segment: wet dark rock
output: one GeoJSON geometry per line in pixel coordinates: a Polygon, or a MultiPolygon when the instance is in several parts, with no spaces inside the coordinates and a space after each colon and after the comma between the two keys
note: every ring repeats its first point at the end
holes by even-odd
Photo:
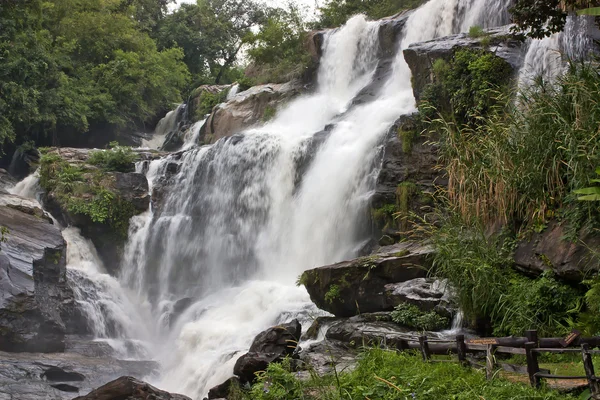
{"type": "Polygon", "coordinates": [[[0,192],[7,193],[7,189],[13,187],[17,182],[17,180],[4,169],[0,168],[0,192]]]}
{"type": "MultiPolygon", "coordinates": [[[[37,353],[8,353],[0,352],[0,399],[29,400],[71,400],[77,393],[84,394],[112,380],[124,375],[130,375],[140,378],[154,374],[158,367],[155,362],[147,361],[126,361],[104,357],[86,357],[78,354],[66,353],[41,354],[37,353]]],[[[127,397],[122,397],[118,399],[130,399],[127,397]]]]}
{"type": "Polygon", "coordinates": [[[189,397],[177,394],[172,394],[157,388],[145,382],[129,376],[123,376],[96,389],[84,396],[77,397],[72,400],[191,400],[189,397]]]}
{"type": "Polygon", "coordinates": [[[64,336],[67,329],[66,325],[75,315],[73,294],[67,284],[66,273],[66,244],[59,229],[34,201],[7,194],[0,194],[0,225],[8,229],[4,236],[5,242],[1,244],[0,261],[0,350],[18,352],[44,352],[63,351],[65,347],[64,336]]]}
{"type": "Polygon", "coordinates": [[[239,386],[240,382],[239,378],[234,376],[230,378],[221,384],[214,387],[209,390],[208,395],[208,400],[224,399],[228,397],[233,386],[234,387],[239,386]]]}
{"type": "Polygon", "coordinates": [[[18,180],[22,180],[34,171],[39,162],[40,155],[37,149],[29,146],[21,146],[16,149],[13,155],[8,171],[12,176],[18,180]]]}
{"type": "Polygon", "coordinates": [[[403,303],[409,303],[415,305],[422,311],[431,311],[439,309],[449,309],[451,305],[451,291],[446,282],[429,278],[419,278],[408,281],[397,283],[387,284],[384,289],[386,298],[390,307],[394,307],[403,303]]]}
{"type": "Polygon", "coordinates": [[[235,364],[233,372],[239,377],[242,383],[253,382],[256,377],[256,372],[265,370],[270,363],[282,361],[287,356],[293,355],[296,349],[301,336],[301,325],[296,319],[289,323],[280,325],[267,329],[256,336],[252,344],[248,353],[240,357],[235,364]]]}
{"type": "Polygon", "coordinates": [[[377,180],[376,189],[372,199],[372,215],[375,237],[381,245],[389,245],[398,241],[406,236],[405,232],[413,227],[405,221],[408,215],[416,215],[431,221],[435,209],[437,188],[447,186],[447,179],[443,177],[444,172],[437,168],[439,162],[438,147],[432,143],[436,139],[420,134],[421,130],[417,115],[407,115],[400,118],[391,128],[386,139],[381,167],[377,180]],[[399,213],[401,217],[395,217],[393,213],[399,213]]]}
{"type": "Polygon", "coordinates": [[[356,316],[345,319],[335,323],[329,328],[326,334],[326,338],[330,340],[336,340],[352,347],[369,346],[377,345],[387,343],[388,340],[396,340],[404,337],[409,330],[391,321],[391,315],[388,313],[375,313],[356,316]]]}
{"type": "Polygon", "coordinates": [[[339,320],[339,318],[333,317],[317,317],[313,322],[309,328],[302,337],[302,340],[313,340],[318,338],[319,334],[322,330],[326,329],[335,322],[339,320]]]}
{"type": "Polygon", "coordinates": [[[313,372],[321,376],[328,374],[333,373],[335,368],[336,373],[349,372],[356,367],[358,352],[355,348],[352,348],[341,342],[334,340],[329,340],[311,344],[303,349],[299,355],[299,369],[311,371],[303,373],[302,371],[296,373],[301,380],[303,376],[308,380],[313,372]]]}
{"type": "Polygon", "coordinates": [[[568,280],[579,282],[591,273],[598,271],[597,255],[590,249],[596,249],[600,247],[600,237],[592,235],[581,233],[575,242],[565,239],[567,226],[552,221],[542,233],[533,233],[529,239],[519,242],[514,254],[515,266],[521,271],[531,275],[538,275],[545,271],[553,271],[558,277],[568,280]]]}
{"type": "Polygon", "coordinates": [[[320,308],[340,317],[347,317],[363,313],[391,310],[393,306],[386,300],[385,288],[387,284],[407,281],[418,278],[425,278],[431,265],[430,256],[432,252],[431,247],[413,243],[405,242],[384,249],[373,255],[318,268],[306,271],[301,278],[301,282],[307,289],[312,301],[320,308]]]}
{"type": "Polygon", "coordinates": [[[468,34],[464,33],[413,44],[404,50],[404,57],[411,70],[413,78],[413,90],[415,97],[418,101],[426,85],[432,82],[433,63],[439,59],[450,60],[456,49],[465,48],[487,50],[508,62],[516,73],[521,66],[524,53],[522,47],[524,43],[510,36],[510,25],[486,30],[487,34],[477,38],[470,37],[468,34]]]}

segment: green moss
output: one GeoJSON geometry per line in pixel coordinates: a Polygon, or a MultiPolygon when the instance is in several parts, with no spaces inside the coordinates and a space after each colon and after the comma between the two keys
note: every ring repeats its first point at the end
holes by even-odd
{"type": "Polygon", "coordinates": [[[397,258],[403,257],[411,253],[409,252],[411,251],[405,250],[398,252],[392,254],[393,257],[399,257],[397,258]]]}
{"type": "Polygon", "coordinates": [[[324,299],[327,303],[331,304],[335,301],[339,301],[343,302],[343,299],[340,298],[341,291],[340,286],[334,284],[329,287],[329,288],[324,297],[324,299]]]}
{"type": "Polygon", "coordinates": [[[416,138],[416,132],[413,130],[404,130],[400,128],[399,128],[398,132],[398,136],[401,141],[402,146],[402,150],[404,154],[411,154],[413,146],[414,139],[416,138]]]}
{"type": "Polygon", "coordinates": [[[384,230],[396,226],[394,216],[398,211],[396,204],[385,204],[383,207],[371,209],[371,216],[374,222],[384,230]]]}
{"type": "Polygon", "coordinates": [[[263,114],[262,119],[263,122],[267,122],[271,120],[275,116],[277,111],[276,108],[270,105],[267,105],[263,114]]]}
{"type": "Polygon", "coordinates": [[[398,215],[400,219],[400,226],[403,230],[407,229],[411,198],[417,193],[417,185],[410,181],[406,181],[401,183],[397,186],[396,195],[397,199],[398,215]]]}

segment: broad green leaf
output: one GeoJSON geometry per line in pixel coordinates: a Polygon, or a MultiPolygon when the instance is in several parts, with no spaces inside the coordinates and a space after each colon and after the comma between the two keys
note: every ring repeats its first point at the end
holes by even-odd
{"type": "Polygon", "coordinates": [[[600,7],[592,7],[594,8],[590,8],[579,10],[577,12],[578,15],[583,15],[600,16],[600,7]]]}

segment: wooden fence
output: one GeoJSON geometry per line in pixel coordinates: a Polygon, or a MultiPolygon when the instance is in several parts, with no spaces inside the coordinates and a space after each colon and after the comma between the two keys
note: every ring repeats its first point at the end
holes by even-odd
{"type": "Polygon", "coordinates": [[[600,354],[600,350],[591,350],[600,347],[600,337],[583,338],[575,331],[565,338],[538,338],[537,331],[529,329],[524,337],[485,338],[465,340],[464,335],[457,335],[454,340],[430,339],[426,336],[411,338],[392,339],[392,343],[384,343],[400,350],[419,349],[425,361],[442,362],[452,362],[456,360],[432,360],[431,356],[435,354],[440,355],[456,354],[458,363],[479,368],[485,368],[488,379],[492,378],[497,367],[510,372],[529,375],[530,384],[534,387],[539,388],[543,379],[567,380],[587,380],[590,390],[592,399],[600,400],[600,378],[596,376],[592,359],[592,354],[600,354]],[[551,374],[549,370],[540,369],[537,356],[544,353],[564,354],[573,353],[581,353],[585,375],[579,376],[563,376],[551,374]],[[527,362],[526,366],[497,362],[495,354],[524,355],[527,362]],[[485,353],[485,365],[481,364],[469,355],[485,353]]]}

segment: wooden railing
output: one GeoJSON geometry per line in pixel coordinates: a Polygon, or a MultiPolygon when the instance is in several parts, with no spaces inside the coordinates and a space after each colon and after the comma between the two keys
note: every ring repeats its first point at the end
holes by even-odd
{"type": "Polygon", "coordinates": [[[591,337],[587,338],[579,337],[579,333],[575,332],[564,338],[538,338],[537,331],[529,329],[524,337],[504,337],[484,338],[465,340],[465,335],[458,335],[453,339],[430,339],[426,336],[397,338],[383,338],[383,345],[401,350],[416,349],[420,351],[425,362],[456,362],[478,368],[485,368],[488,379],[492,379],[497,367],[510,372],[528,375],[530,383],[533,387],[539,388],[543,379],[568,380],[587,380],[591,394],[591,398],[600,400],[600,378],[595,375],[592,355],[600,354],[599,350],[590,350],[600,347],[600,337],[591,337]],[[577,376],[565,376],[551,374],[549,370],[539,368],[538,355],[543,353],[565,354],[572,353],[581,353],[585,375],[577,376]],[[527,366],[497,362],[495,354],[523,355],[526,359],[527,366]],[[457,360],[433,360],[431,355],[452,355],[457,354],[457,360]],[[485,365],[481,364],[469,355],[485,353],[485,365]]]}

